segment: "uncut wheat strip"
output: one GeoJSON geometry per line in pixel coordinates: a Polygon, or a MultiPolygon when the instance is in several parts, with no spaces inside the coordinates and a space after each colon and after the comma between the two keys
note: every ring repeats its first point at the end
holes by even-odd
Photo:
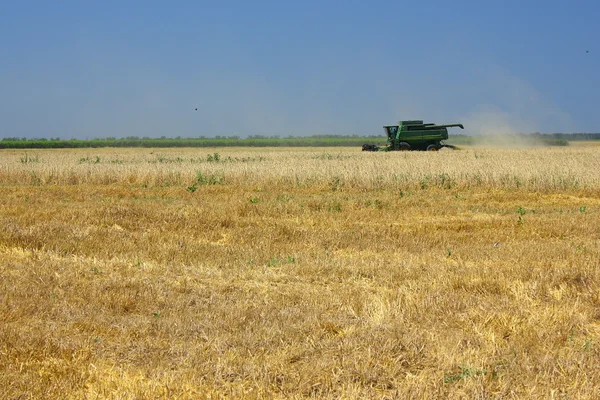
{"type": "MultiPolygon", "coordinates": [[[[103,184],[123,182],[127,183],[160,185],[164,183],[181,184],[192,183],[199,173],[209,176],[220,176],[235,184],[243,182],[257,186],[263,180],[322,182],[335,180],[355,186],[381,184],[392,184],[396,182],[418,182],[422,180],[442,177],[456,183],[466,185],[474,183],[496,187],[527,185],[530,189],[576,186],[591,188],[600,186],[600,162],[595,149],[580,149],[559,151],[542,149],[519,150],[499,150],[427,153],[388,153],[364,154],[346,150],[331,154],[318,151],[288,152],[284,151],[270,152],[258,162],[237,163],[233,162],[186,162],[163,164],[156,162],[156,155],[127,152],[106,155],[106,162],[96,164],[82,163],[80,155],[62,158],[59,152],[40,154],[40,162],[28,163],[19,162],[22,156],[17,154],[3,155],[0,165],[0,176],[5,183],[43,184],[48,183],[94,183],[103,184]]],[[[245,158],[264,153],[241,153],[245,158]]],[[[169,157],[180,157],[174,153],[170,153],[169,157]]]]}

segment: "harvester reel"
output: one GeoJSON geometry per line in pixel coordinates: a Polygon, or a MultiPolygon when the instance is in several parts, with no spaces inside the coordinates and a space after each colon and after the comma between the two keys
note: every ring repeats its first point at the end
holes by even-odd
{"type": "Polygon", "coordinates": [[[362,151],[378,151],[379,149],[377,145],[364,144],[362,147],[362,151]]]}

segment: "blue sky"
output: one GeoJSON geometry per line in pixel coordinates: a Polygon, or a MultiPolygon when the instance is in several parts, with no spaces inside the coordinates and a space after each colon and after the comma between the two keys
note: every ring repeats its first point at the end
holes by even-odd
{"type": "Polygon", "coordinates": [[[593,1],[405,1],[169,1],[0,1],[0,137],[34,137],[87,138],[113,136],[184,137],[234,135],[380,134],[381,126],[402,119],[423,119],[433,122],[463,122],[471,135],[499,132],[600,132],[599,93],[600,89],[599,2],[593,1]]]}

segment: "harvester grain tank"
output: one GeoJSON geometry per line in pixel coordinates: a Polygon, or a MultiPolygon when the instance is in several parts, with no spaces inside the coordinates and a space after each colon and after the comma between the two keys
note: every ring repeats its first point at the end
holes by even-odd
{"type": "Polygon", "coordinates": [[[383,126],[387,137],[387,145],[382,147],[375,145],[365,144],[362,148],[363,151],[396,151],[419,150],[436,151],[444,147],[455,148],[454,146],[442,142],[448,139],[448,132],[447,128],[456,127],[464,128],[463,124],[449,124],[439,125],[432,123],[425,123],[421,120],[411,120],[407,121],[400,121],[398,125],[393,125],[383,126]]]}

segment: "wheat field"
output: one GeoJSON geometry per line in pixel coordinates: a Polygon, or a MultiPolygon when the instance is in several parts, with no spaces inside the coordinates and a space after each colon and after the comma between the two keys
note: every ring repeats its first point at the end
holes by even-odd
{"type": "Polygon", "coordinates": [[[466,148],[461,151],[366,153],[354,148],[92,149],[0,151],[0,399],[114,399],[321,398],[325,399],[476,398],[600,399],[600,146],[521,149],[466,148]]]}

